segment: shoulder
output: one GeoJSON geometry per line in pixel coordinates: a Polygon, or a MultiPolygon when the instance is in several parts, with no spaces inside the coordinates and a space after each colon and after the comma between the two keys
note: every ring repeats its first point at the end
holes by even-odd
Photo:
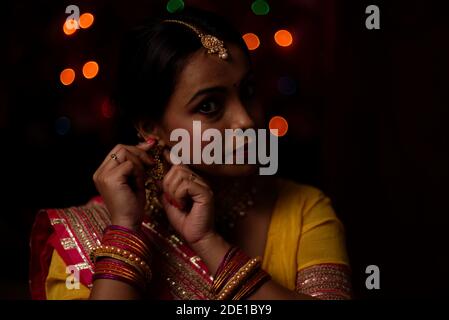
{"type": "Polygon", "coordinates": [[[314,223],[319,221],[330,220],[337,220],[330,198],[320,189],[309,185],[299,183],[286,179],[278,179],[279,192],[277,208],[286,216],[287,214],[296,220],[300,220],[304,224],[314,223]]]}
{"type": "Polygon", "coordinates": [[[302,209],[308,210],[315,205],[320,202],[326,202],[330,200],[321,190],[313,186],[305,184],[298,183],[288,179],[282,178],[278,178],[277,183],[279,187],[279,198],[285,198],[285,200],[293,201],[297,204],[302,206],[302,209]]]}

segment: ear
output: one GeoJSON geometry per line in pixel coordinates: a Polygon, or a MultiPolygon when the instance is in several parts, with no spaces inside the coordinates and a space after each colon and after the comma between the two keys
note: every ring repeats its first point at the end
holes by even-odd
{"type": "Polygon", "coordinates": [[[161,129],[157,124],[152,121],[148,120],[141,120],[134,126],[142,140],[146,141],[150,138],[159,141],[159,144],[165,144],[163,140],[163,136],[161,130],[161,129]]]}

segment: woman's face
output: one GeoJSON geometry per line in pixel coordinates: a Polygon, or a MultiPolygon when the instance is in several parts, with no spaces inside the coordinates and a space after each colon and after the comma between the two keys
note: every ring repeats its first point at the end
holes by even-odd
{"type": "MultiPolygon", "coordinates": [[[[193,121],[201,121],[201,131],[211,128],[218,129],[222,135],[222,153],[233,152],[237,146],[234,140],[233,150],[225,150],[224,135],[225,129],[237,129],[260,128],[263,124],[263,114],[261,106],[254,98],[254,77],[250,68],[248,60],[243,51],[236,45],[230,44],[226,45],[229,55],[228,60],[222,60],[216,55],[210,55],[203,49],[199,50],[193,54],[180,74],[176,86],[167,106],[161,122],[156,125],[155,132],[167,145],[172,146],[178,142],[170,140],[170,134],[174,129],[181,128],[186,129],[190,134],[190,152],[192,164],[192,153],[193,139],[200,139],[201,137],[193,136],[193,121]]],[[[229,176],[240,176],[252,174],[256,169],[256,165],[244,164],[210,164],[191,165],[196,169],[210,175],[229,176]]],[[[211,142],[202,140],[201,144],[202,148],[211,142]]]]}

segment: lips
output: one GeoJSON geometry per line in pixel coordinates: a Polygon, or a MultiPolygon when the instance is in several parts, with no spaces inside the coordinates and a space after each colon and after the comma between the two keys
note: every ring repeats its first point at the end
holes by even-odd
{"type": "Polygon", "coordinates": [[[248,153],[248,148],[246,146],[249,144],[247,143],[244,144],[238,148],[234,149],[233,154],[237,154],[237,152],[243,149],[243,153],[246,154],[248,153]]]}

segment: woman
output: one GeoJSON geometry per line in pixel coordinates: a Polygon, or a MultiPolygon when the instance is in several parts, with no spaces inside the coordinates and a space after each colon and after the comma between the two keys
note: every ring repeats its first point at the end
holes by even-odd
{"type": "Polygon", "coordinates": [[[192,138],[193,121],[201,121],[202,129],[246,129],[263,127],[264,120],[261,105],[254,99],[254,81],[248,51],[240,35],[220,18],[201,11],[186,11],[164,20],[147,23],[129,33],[124,42],[119,74],[118,101],[133,122],[139,136],[145,141],[135,145],[118,145],[114,147],[94,174],[93,179],[101,196],[80,207],[42,210],[37,217],[32,234],[30,280],[33,299],[264,299],[350,299],[349,267],[345,249],[343,228],[326,197],[317,189],[272,176],[259,176],[255,164],[172,164],[169,151],[175,142],[170,141],[170,133],[177,128],[186,129],[192,138]]]}

